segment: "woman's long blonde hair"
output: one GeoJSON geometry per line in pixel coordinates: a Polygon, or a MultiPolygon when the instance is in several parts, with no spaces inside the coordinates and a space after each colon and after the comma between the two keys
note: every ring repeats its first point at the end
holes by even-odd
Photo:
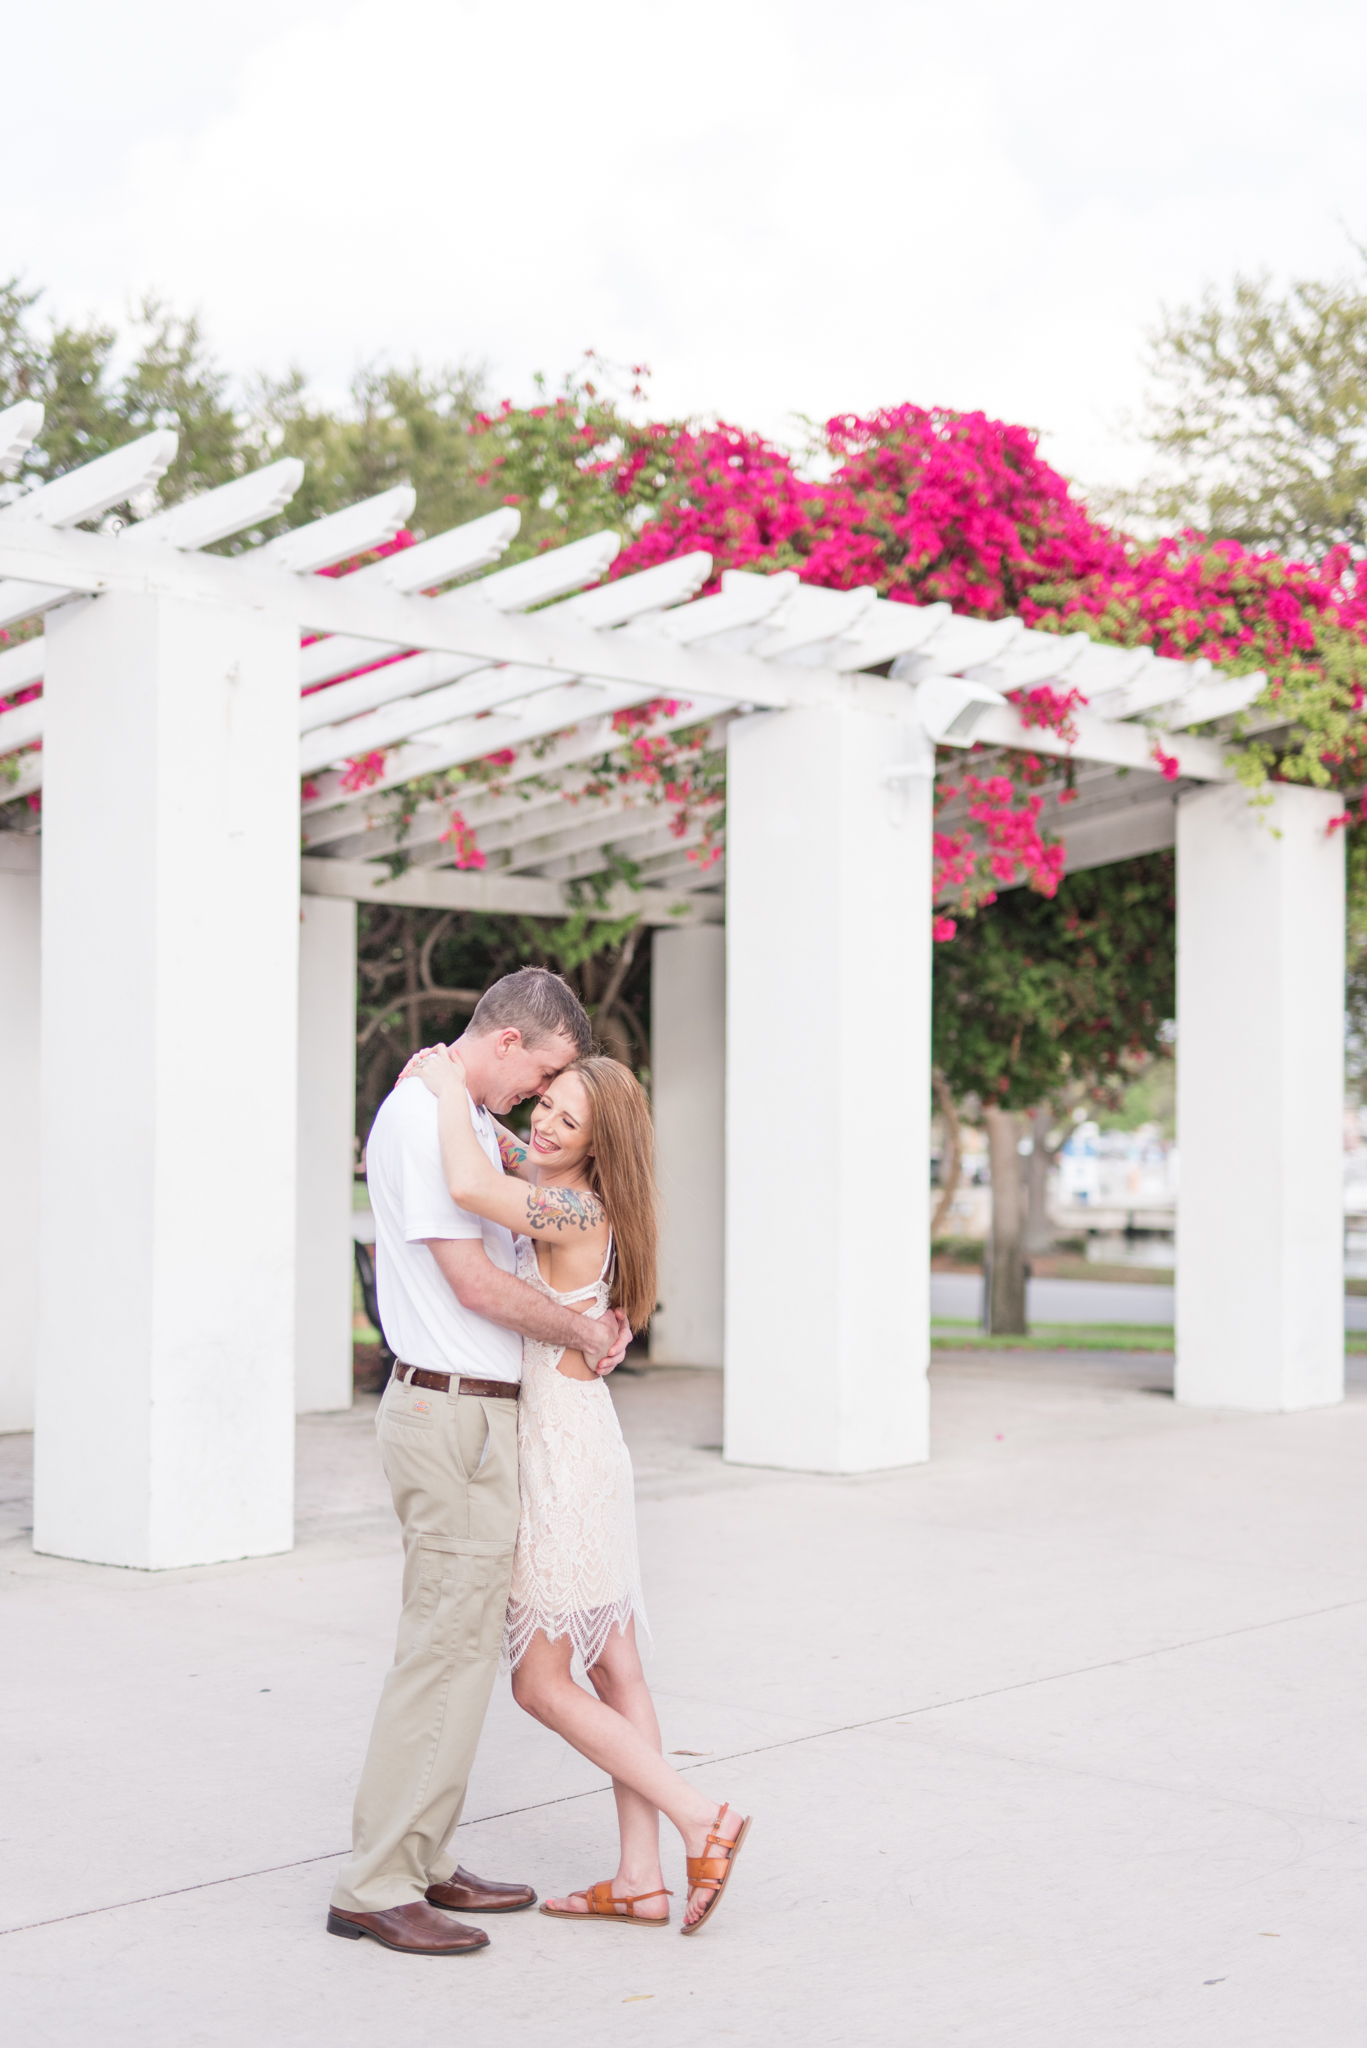
{"type": "Polygon", "coordinates": [[[656,1306],[658,1221],[658,1195],[653,1166],[653,1129],[648,1100],[634,1074],[621,1062],[602,1054],[584,1057],[565,1070],[580,1078],[590,1102],[592,1156],[587,1163],[590,1186],[604,1205],[613,1235],[615,1258],[610,1305],[622,1310],[635,1332],[643,1328],[656,1306]]]}

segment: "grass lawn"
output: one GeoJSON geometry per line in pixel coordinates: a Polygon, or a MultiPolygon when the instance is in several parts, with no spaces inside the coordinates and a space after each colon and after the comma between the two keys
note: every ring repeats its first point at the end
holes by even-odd
{"type": "MultiPolygon", "coordinates": [[[[1138,1284],[1173,1285],[1175,1277],[1174,1269],[1096,1262],[1068,1254],[1047,1254],[1031,1257],[1030,1264],[1032,1277],[1138,1284]]],[[[932,1271],[938,1273],[960,1273],[980,1275],[983,1269],[981,1257],[975,1259],[937,1252],[931,1259],[932,1271]]],[[[1367,1278],[1349,1277],[1344,1282],[1345,1296],[1367,1297],[1367,1278]]]]}
{"type": "Polygon", "coordinates": [[[975,1321],[935,1319],[930,1329],[933,1350],[1097,1350],[1171,1353],[1174,1344],[1171,1327],[1124,1324],[1033,1324],[1027,1336],[988,1336],[975,1321]]]}
{"type": "MultiPolygon", "coordinates": [[[[1172,1327],[1105,1324],[1032,1325],[1028,1336],[987,1336],[978,1324],[964,1320],[935,1319],[930,1329],[933,1350],[1093,1350],[1170,1353],[1173,1349],[1172,1327]]],[[[1367,1353],[1367,1331],[1346,1331],[1345,1351],[1356,1354],[1367,1353]]]]}

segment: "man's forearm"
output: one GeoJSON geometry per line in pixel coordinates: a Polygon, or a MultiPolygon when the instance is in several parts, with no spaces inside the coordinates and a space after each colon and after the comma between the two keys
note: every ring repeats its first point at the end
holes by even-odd
{"type": "Polygon", "coordinates": [[[561,1307],[524,1281],[491,1267],[489,1273],[481,1277],[479,1301],[466,1303],[487,1319],[534,1340],[573,1349],[582,1348],[586,1318],[574,1311],[561,1307]]]}

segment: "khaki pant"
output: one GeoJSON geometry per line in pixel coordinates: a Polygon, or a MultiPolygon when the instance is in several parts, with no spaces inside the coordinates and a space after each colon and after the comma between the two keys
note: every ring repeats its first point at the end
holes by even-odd
{"type": "Polygon", "coordinates": [[[354,1807],[352,1855],[339,1877],[332,1904],[349,1911],[378,1911],[422,1898],[429,1884],[450,1877],[458,1860],[445,1849],[460,1817],[499,1659],[518,1519],[516,1401],[432,1392],[390,1380],[376,1420],[382,1459],[401,1525],[405,1556],[402,1606],[394,1665],[385,1680],[354,1807]]]}

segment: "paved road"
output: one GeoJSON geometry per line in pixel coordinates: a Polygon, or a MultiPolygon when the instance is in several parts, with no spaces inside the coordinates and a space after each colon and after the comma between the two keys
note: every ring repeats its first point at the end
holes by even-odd
{"type": "MultiPolygon", "coordinates": [[[[1174,1318],[1174,1288],[1141,1283],[1038,1279],[1028,1283],[1027,1312],[1032,1323],[1098,1323],[1171,1326],[1174,1318]]],[[[931,1282],[931,1316],[949,1320],[977,1320],[981,1315],[981,1278],[971,1274],[933,1274],[931,1282]]],[[[1345,1328],[1352,1330],[1367,1330],[1367,1298],[1349,1297],[1345,1301],[1345,1328]]]]}

